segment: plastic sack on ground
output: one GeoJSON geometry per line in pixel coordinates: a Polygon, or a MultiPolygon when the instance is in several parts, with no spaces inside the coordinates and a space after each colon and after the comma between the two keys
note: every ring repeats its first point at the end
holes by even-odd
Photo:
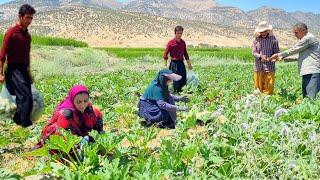
{"type": "Polygon", "coordinates": [[[190,71],[188,72],[187,73],[187,84],[193,86],[198,86],[200,82],[199,81],[198,76],[194,71],[190,71]]]}
{"type": "Polygon", "coordinates": [[[43,112],[44,108],[44,102],[43,98],[41,94],[36,88],[34,84],[32,84],[31,88],[33,100],[33,107],[31,115],[31,119],[33,122],[39,119],[41,116],[43,112]]]}
{"type": "Polygon", "coordinates": [[[5,84],[3,84],[2,89],[0,95],[0,119],[3,120],[6,118],[11,118],[14,113],[15,113],[16,107],[15,99],[11,96],[7,89],[5,84]]]}
{"type": "MultiPolygon", "coordinates": [[[[0,118],[12,118],[16,110],[16,105],[15,96],[10,95],[5,85],[5,83],[2,87],[2,90],[0,94],[0,118]]],[[[31,119],[33,122],[39,119],[44,109],[44,103],[43,98],[41,94],[36,88],[34,84],[32,84],[31,87],[32,94],[33,100],[33,107],[31,115],[31,119]]]]}

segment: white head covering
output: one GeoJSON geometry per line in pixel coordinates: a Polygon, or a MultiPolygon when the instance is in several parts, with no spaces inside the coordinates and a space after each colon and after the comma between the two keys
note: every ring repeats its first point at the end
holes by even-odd
{"type": "Polygon", "coordinates": [[[178,81],[182,79],[182,76],[181,76],[177,74],[174,73],[170,74],[162,74],[168,78],[173,81],[178,81]]]}
{"type": "Polygon", "coordinates": [[[254,33],[256,37],[260,36],[260,33],[268,30],[269,30],[271,34],[273,29],[272,25],[268,25],[267,21],[263,21],[261,22],[260,22],[256,28],[254,33]]]}

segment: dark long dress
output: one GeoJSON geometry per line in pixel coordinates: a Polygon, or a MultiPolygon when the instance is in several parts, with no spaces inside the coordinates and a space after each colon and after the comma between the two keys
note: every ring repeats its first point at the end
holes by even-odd
{"type": "Polygon", "coordinates": [[[153,125],[153,124],[157,125],[162,128],[175,128],[178,106],[175,105],[175,101],[180,101],[181,97],[170,95],[169,98],[168,103],[162,100],[157,100],[159,101],[144,99],[143,96],[140,100],[138,105],[139,109],[139,116],[145,119],[146,123],[149,125],[153,125]]]}

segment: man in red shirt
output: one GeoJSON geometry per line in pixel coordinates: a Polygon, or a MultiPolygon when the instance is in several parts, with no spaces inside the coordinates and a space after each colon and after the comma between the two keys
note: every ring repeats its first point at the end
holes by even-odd
{"type": "Polygon", "coordinates": [[[30,59],[31,37],[27,29],[33,20],[33,16],[36,12],[32,6],[25,4],[20,7],[19,12],[19,22],[15,25],[9,28],[4,36],[3,43],[0,55],[0,83],[6,82],[6,86],[11,95],[15,95],[16,97],[17,110],[14,116],[14,120],[16,123],[25,127],[32,125],[31,121],[30,116],[32,110],[33,102],[31,90],[31,85],[32,81],[30,75],[30,59]],[[7,67],[4,76],[4,71],[3,67],[5,62],[7,63],[7,67]]]}
{"type": "Polygon", "coordinates": [[[171,60],[169,69],[175,73],[183,77],[182,78],[181,80],[176,82],[173,82],[174,90],[174,91],[178,93],[183,91],[182,90],[183,86],[185,86],[187,81],[185,64],[184,63],[184,59],[186,59],[188,66],[189,70],[193,69],[187,50],[185,41],[181,38],[184,30],[182,26],[177,26],[175,29],[175,38],[169,41],[168,43],[163,57],[165,61],[165,65],[167,68],[168,62],[168,55],[170,52],[171,60]]]}

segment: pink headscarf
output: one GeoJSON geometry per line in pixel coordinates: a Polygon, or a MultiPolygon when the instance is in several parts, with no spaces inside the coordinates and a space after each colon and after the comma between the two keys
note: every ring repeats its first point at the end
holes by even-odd
{"type": "Polygon", "coordinates": [[[56,111],[59,111],[63,109],[68,109],[74,111],[76,111],[76,109],[73,102],[76,95],[80,93],[84,92],[89,94],[87,87],[82,85],[74,85],[69,91],[68,96],[56,107],[56,111]]]}

